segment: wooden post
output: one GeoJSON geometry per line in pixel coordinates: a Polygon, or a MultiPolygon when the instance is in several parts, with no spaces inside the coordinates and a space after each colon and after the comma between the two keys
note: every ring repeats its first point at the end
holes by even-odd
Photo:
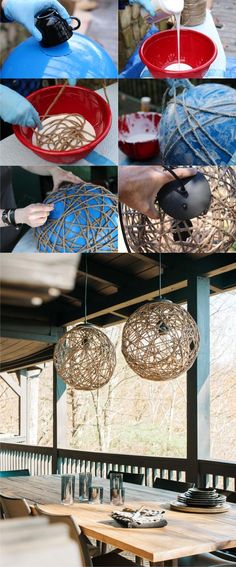
{"type": "Polygon", "coordinates": [[[28,429],[28,376],[27,369],[19,370],[19,384],[21,389],[21,393],[19,397],[19,435],[25,438],[25,443],[27,444],[29,440],[28,437],[29,432],[28,429]]]}
{"type": "Polygon", "coordinates": [[[187,481],[192,482],[198,482],[198,459],[208,459],[210,455],[210,283],[209,278],[196,276],[188,281],[188,310],[195,320],[198,326],[200,334],[200,348],[198,356],[194,364],[187,374],[187,458],[188,462],[187,481]]]}
{"type": "Polygon", "coordinates": [[[53,366],[53,455],[52,470],[53,474],[57,474],[57,452],[58,448],[66,448],[67,417],[66,396],[66,385],[58,375],[55,366],[53,366]]]}

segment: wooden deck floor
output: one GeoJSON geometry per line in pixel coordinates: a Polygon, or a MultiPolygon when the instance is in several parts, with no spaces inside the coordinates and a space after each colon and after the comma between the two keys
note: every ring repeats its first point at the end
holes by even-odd
{"type": "Polygon", "coordinates": [[[236,0],[214,0],[212,13],[215,20],[217,18],[223,26],[221,29],[218,29],[220,37],[224,47],[225,51],[228,56],[236,57],[236,0]]]}

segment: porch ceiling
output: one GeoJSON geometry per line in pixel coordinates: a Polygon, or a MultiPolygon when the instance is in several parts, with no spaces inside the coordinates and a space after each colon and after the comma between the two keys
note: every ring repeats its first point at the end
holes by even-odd
{"type": "Polygon", "coordinates": [[[44,362],[51,359],[53,354],[53,346],[46,343],[41,342],[13,339],[1,337],[0,339],[1,361],[1,370],[5,371],[9,370],[14,371],[26,366],[31,366],[37,358],[37,362],[44,362]]]}
{"type": "MultiPolygon", "coordinates": [[[[25,359],[30,357],[31,363],[39,361],[39,356],[50,355],[53,347],[47,348],[48,344],[56,342],[61,331],[61,327],[73,322],[83,321],[84,308],[85,256],[76,255],[77,269],[72,286],[60,286],[54,277],[53,286],[60,289],[60,295],[54,298],[48,294],[48,285],[45,281],[45,272],[50,274],[50,266],[48,262],[43,265],[43,256],[49,255],[41,255],[41,267],[37,277],[37,284],[31,280],[32,262],[36,262],[36,256],[27,255],[22,260],[26,280],[18,284],[20,257],[17,258],[18,269],[14,271],[15,258],[11,255],[7,262],[12,261],[13,278],[10,283],[11,291],[9,295],[9,282],[6,277],[2,277],[2,336],[5,340],[2,370],[10,369],[20,357],[22,366],[26,366],[25,359]],[[41,293],[42,305],[36,306],[31,305],[37,286],[37,296],[41,293]],[[12,343],[7,344],[6,339],[15,340],[15,354],[10,355],[12,343]]],[[[159,255],[155,254],[146,255],[140,254],[89,254],[87,258],[88,268],[88,319],[97,325],[103,327],[122,322],[141,304],[156,297],[158,293],[159,255]]],[[[190,278],[196,276],[206,276],[210,278],[210,287],[212,295],[234,289],[236,285],[236,254],[217,254],[202,257],[195,255],[162,254],[162,288],[164,296],[178,303],[187,301],[187,283],[190,278]]],[[[64,279],[66,283],[66,265],[64,271],[64,279]]]]}

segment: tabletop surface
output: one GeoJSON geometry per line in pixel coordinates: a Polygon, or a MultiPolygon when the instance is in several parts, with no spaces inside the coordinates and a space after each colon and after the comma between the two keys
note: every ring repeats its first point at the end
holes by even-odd
{"type": "MultiPolygon", "coordinates": [[[[236,546],[236,505],[232,504],[230,510],[222,514],[187,514],[170,510],[170,502],[176,499],[176,493],[132,484],[124,483],[125,491],[125,506],[130,506],[136,509],[143,505],[152,508],[166,510],[165,517],[168,523],[165,528],[145,529],[129,529],[120,527],[110,516],[113,509],[120,509],[109,504],[109,481],[99,478],[93,479],[93,484],[104,486],[104,504],[98,505],[76,502],[71,506],[64,506],[60,504],[60,475],[55,475],[36,477],[24,477],[0,478],[0,493],[13,496],[24,497],[31,503],[37,502],[48,512],[73,515],[86,535],[120,548],[125,551],[129,551],[152,562],[163,561],[236,546]]],[[[78,475],[76,475],[75,501],[78,496],[78,475]]]]}
{"type": "MultiPolygon", "coordinates": [[[[117,132],[118,110],[118,83],[116,82],[106,88],[112,113],[112,125],[108,134],[100,144],[87,156],[72,165],[105,165],[103,166],[118,164],[118,149],[117,132]]],[[[20,143],[14,134],[0,141],[0,161],[2,166],[26,166],[53,165],[52,163],[42,159],[20,143]]],[[[105,98],[103,89],[101,89],[96,92],[105,98]]]]}

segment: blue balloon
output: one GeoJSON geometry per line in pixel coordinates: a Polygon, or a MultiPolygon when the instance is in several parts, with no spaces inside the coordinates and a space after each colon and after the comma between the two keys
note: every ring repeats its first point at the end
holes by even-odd
{"type": "Polygon", "coordinates": [[[36,39],[32,37],[24,41],[13,50],[3,64],[0,77],[8,79],[14,77],[14,79],[51,78],[72,78],[76,79],[83,78],[117,78],[117,70],[111,58],[103,48],[91,39],[85,36],[75,32],[69,41],[54,47],[43,47],[36,39]]]}
{"type": "Polygon", "coordinates": [[[52,203],[54,207],[45,224],[35,229],[35,235],[39,252],[117,252],[118,248],[118,228],[117,197],[103,187],[83,183],[60,189],[56,192],[49,195],[44,202],[46,204],[52,203]]]}
{"type": "Polygon", "coordinates": [[[164,164],[169,166],[192,165],[219,165],[224,166],[230,163],[235,150],[236,142],[236,92],[233,88],[220,84],[208,83],[194,86],[188,81],[176,82],[169,92],[173,97],[167,105],[159,125],[159,140],[164,164]],[[184,87],[180,94],[176,94],[176,85],[184,87]]]}

